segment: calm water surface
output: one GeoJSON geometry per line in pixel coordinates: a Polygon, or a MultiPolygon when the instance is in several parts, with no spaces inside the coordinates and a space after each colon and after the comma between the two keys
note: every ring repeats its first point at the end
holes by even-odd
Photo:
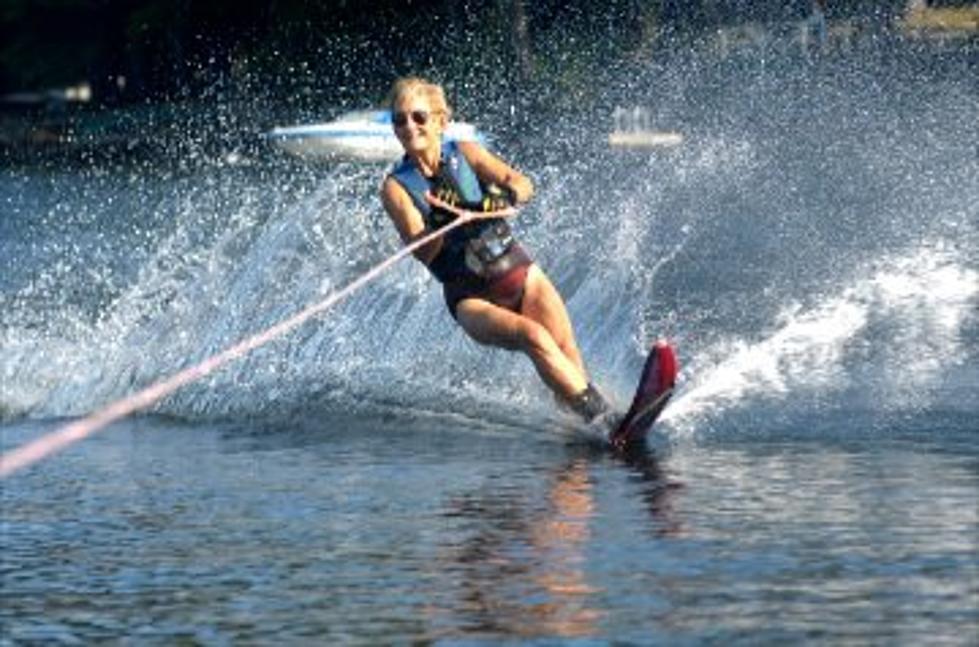
{"type": "MultiPolygon", "coordinates": [[[[299,428],[183,425],[143,418],[123,425],[4,484],[2,541],[3,642],[92,642],[108,639],[171,643],[179,639],[208,643],[285,641],[374,642],[583,639],[672,643],[733,641],[775,643],[815,638],[835,643],[974,644],[977,626],[977,454],[974,439],[870,438],[833,442],[743,439],[699,444],[623,459],[556,437],[502,427],[494,433],[457,425],[328,419],[299,428]]],[[[5,447],[37,434],[46,424],[24,423],[3,428],[5,447]]]]}

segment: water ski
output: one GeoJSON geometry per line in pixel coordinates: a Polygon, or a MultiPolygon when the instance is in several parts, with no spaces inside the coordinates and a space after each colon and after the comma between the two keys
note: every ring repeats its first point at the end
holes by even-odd
{"type": "Polygon", "coordinates": [[[678,370],[678,365],[674,350],[668,342],[661,340],[654,343],[647,357],[639,382],[629,409],[618,425],[609,435],[609,442],[615,449],[623,449],[643,441],[647,433],[664,408],[672,394],[678,370]]]}

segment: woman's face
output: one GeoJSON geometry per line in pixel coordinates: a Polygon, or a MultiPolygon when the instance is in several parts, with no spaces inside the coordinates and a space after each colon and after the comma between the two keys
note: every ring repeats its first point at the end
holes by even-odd
{"type": "Polygon", "coordinates": [[[443,113],[434,111],[427,97],[419,93],[411,93],[398,98],[393,109],[394,131],[399,141],[407,153],[417,153],[434,148],[440,147],[445,118],[443,113]]]}

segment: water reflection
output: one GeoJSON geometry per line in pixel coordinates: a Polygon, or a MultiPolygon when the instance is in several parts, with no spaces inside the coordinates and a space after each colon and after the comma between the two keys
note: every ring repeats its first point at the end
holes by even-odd
{"type": "Polygon", "coordinates": [[[644,449],[611,459],[606,451],[573,447],[567,461],[554,471],[537,492],[532,484],[523,490],[511,482],[503,486],[492,482],[453,497],[447,502],[444,516],[458,531],[448,534],[456,540],[438,551],[438,566],[444,581],[456,588],[434,594],[431,612],[432,627],[442,627],[444,635],[462,631],[465,635],[580,638],[602,635],[601,624],[606,615],[605,591],[594,572],[594,555],[587,554],[596,544],[595,529],[601,514],[615,514],[600,508],[594,475],[597,470],[627,470],[630,477],[640,480],[640,488],[632,488],[650,515],[655,536],[679,534],[681,525],[672,515],[672,497],[680,487],[667,481],[655,456],[644,449]]]}
{"type": "Polygon", "coordinates": [[[644,445],[633,448],[616,457],[622,465],[629,469],[633,476],[641,482],[640,494],[653,525],[655,535],[661,537],[676,537],[684,534],[679,516],[675,513],[674,502],[676,493],[683,488],[682,483],[668,478],[660,460],[644,445]]]}

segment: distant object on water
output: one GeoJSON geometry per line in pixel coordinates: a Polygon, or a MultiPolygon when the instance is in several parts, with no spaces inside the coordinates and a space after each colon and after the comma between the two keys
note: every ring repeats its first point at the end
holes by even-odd
{"type": "Polygon", "coordinates": [[[635,132],[611,132],[608,137],[609,145],[615,148],[647,149],[675,147],[683,142],[683,136],[679,133],[673,132],[637,131],[635,132]]]}
{"type": "Polygon", "coordinates": [[[682,143],[683,137],[679,132],[653,130],[648,109],[641,107],[628,108],[616,107],[612,114],[613,124],[613,130],[608,136],[608,142],[611,147],[621,149],[648,150],[674,147],[682,143]]]}
{"type": "MultiPolygon", "coordinates": [[[[403,150],[393,131],[391,113],[387,110],[366,110],[346,113],[332,122],[275,128],[265,136],[275,146],[289,153],[311,161],[346,161],[368,163],[395,161],[403,155],[403,150]]],[[[476,141],[485,142],[485,136],[471,124],[451,121],[445,133],[446,138],[461,141],[476,141]]]]}
{"type": "Polygon", "coordinates": [[[979,34],[979,2],[961,6],[933,7],[923,0],[910,0],[906,11],[897,24],[910,36],[916,38],[946,39],[959,38],[971,38],[979,34]]]}

